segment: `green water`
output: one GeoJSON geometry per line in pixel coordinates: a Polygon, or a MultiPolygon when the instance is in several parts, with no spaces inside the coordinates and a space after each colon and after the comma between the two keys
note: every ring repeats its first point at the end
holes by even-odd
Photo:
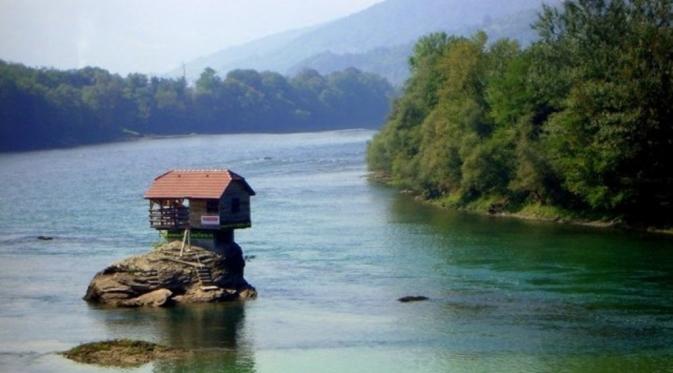
{"type": "Polygon", "coordinates": [[[673,371],[673,240],[666,237],[467,215],[423,205],[389,188],[367,182],[363,158],[370,131],[347,131],[310,134],[206,136],[124,143],[63,150],[0,155],[0,282],[0,371],[108,371],[70,362],[56,353],[80,343],[110,338],[137,338],[195,350],[193,359],[149,364],[132,371],[316,372],[575,371],[673,371]],[[113,261],[145,251],[158,237],[148,226],[142,193],[154,176],[169,168],[228,167],[244,175],[259,194],[253,198],[253,228],[236,233],[236,239],[250,258],[245,277],[258,288],[259,298],[251,302],[162,309],[99,309],[80,300],[92,275],[113,261]],[[426,295],[430,301],[402,304],[395,299],[407,295],[426,295]],[[36,235],[55,236],[54,241],[37,241],[36,235]]]}

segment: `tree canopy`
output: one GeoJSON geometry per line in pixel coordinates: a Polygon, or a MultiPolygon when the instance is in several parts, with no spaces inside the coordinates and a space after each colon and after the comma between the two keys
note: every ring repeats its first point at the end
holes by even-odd
{"type": "Polygon", "coordinates": [[[432,34],[419,40],[410,61],[412,74],[386,125],[368,147],[368,162],[371,169],[385,173],[395,183],[418,191],[430,198],[450,198],[461,203],[492,197],[510,205],[532,203],[605,213],[630,219],[670,223],[673,198],[673,84],[673,3],[669,0],[570,0],[558,8],[544,7],[535,26],[541,40],[524,49],[511,40],[500,40],[489,44],[482,32],[469,38],[432,34]]]}
{"type": "Polygon", "coordinates": [[[234,70],[222,78],[212,69],[206,68],[192,88],[184,79],[169,79],[133,74],[124,77],[91,67],[75,70],[38,69],[0,61],[0,151],[24,150],[84,144],[116,140],[140,134],[163,135],[198,133],[269,132],[308,131],[357,127],[376,128],[383,122],[389,109],[393,89],[383,78],[354,69],[347,69],[324,76],[312,70],[302,71],[290,78],[271,72],[258,72],[254,70],[234,70]]]}

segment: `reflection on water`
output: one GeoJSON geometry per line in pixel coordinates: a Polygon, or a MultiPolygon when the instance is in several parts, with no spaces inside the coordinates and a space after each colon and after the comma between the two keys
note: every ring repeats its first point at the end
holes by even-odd
{"type": "MultiPolygon", "coordinates": [[[[425,266],[431,270],[423,277],[445,289],[442,301],[445,306],[444,313],[432,319],[454,319],[456,325],[470,325],[466,332],[479,336],[479,325],[486,325],[479,346],[487,346],[495,340],[519,351],[543,351],[559,353],[601,353],[607,351],[654,351],[670,348],[673,335],[673,259],[673,242],[667,237],[631,232],[625,232],[466,214],[420,204],[405,195],[391,198],[389,213],[393,222],[408,227],[396,239],[402,242],[401,247],[410,247],[422,237],[425,266]]],[[[396,255],[404,257],[404,251],[396,255]]]]}
{"type": "Polygon", "coordinates": [[[254,372],[254,358],[251,342],[247,341],[244,329],[245,317],[245,303],[236,303],[231,304],[203,305],[188,307],[180,307],[169,311],[162,317],[156,323],[161,340],[166,345],[188,349],[196,351],[194,356],[185,360],[159,362],[155,364],[154,371],[161,372],[189,371],[248,372],[254,372]]]}
{"type": "Polygon", "coordinates": [[[150,335],[156,343],[193,351],[194,355],[184,360],[174,361],[161,361],[153,363],[153,370],[159,372],[188,371],[201,371],[250,372],[254,371],[254,356],[250,339],[245,330],[245,302],[183,306],[167,309],[97,309],[104,314],[103,323],[111,335],[121,338],[137,335],[141,339],[147,339],[150,335]]]}
{"type": "Polygon", "coordinates": [[[165,344],[176,347],[200,349],[204,348],[243,349],[250,344],[244,340],[245,336],[243,331],[245,319],[245,307],[243,303],[237,302],[230,304],[202,305],[179,307],[167,311],[163,317],[156,321],[156,325],[159,331],[160,338],[165,344]]]}

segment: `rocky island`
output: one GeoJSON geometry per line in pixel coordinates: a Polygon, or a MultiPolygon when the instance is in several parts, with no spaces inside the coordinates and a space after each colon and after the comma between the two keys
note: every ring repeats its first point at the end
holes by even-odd
{"type": "Polygon", "coordinates": [[[89,302],[123,307],[162,306],[178,303],[202,303],[254,298],[257,292],[243,277],[245,262],[241,247],[234,241],[234,229],[251,227],[250,198],[256,194],[243,177],[227,169],[205,170],[171,170],[155,178],[144,196],[149,202],[149,225],[160,232],[164,242],[146,254],[130,257],[109,266],[94,276],[83,298],[89,302]]]}
{"type": "Polygon", "coordinates": [[[256,290],[243,277],[245,262],[240,247],[236,246],[239,250],[230,250],[229,256],[223,256],[206,249],[193,245],[181,255],[181,242],[175,241],[158,246],[146,254],[130,257],[113,264],[96,274],[89,285],[84,298],[88,302],[120,307],[165,306],[181,303],[204,303],[256,298],[256,290]]]}

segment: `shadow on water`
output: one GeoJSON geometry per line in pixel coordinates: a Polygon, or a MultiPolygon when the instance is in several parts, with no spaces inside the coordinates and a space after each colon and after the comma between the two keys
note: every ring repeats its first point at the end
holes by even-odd
{"type": "Polygon", "coordinates": [[[451,319],[453,324],[464,326],[465,334],[476,335],[475,331],[497,336],[481,338],[480,346],[494,345],[526,351],[530,345],[547,352],[628,351],[667,348],[673,335],[673,307],[669,301],[673,296],[673,239],[651,234],[475,215],[425,205],[405,195],[392,196],[388,205],[388,221],[397,227],[392,233],[389,245],[401,268],[410,267],[423,268],[423,274],[417,282],[425,281],[425,288],[437,290],[438,306],[431,319],[451,319]]]}
{"type": "MultiPolygon", "coordinates": [[[[464,267],[481,267],[500,272],[539,273],[547,275],[572,272],[585,283],[595,274],[601,279],[620,280],[634,279],[647,281],[650,286],[660,283],[661,287],[670,288],[673,270],[673,239],[652,234],[520,220],[512,218],[489,217],[459,212],[421,204],[406,196],[399,196],[391,200],[388,218],[399,225],[407,226],[406,235],[411,231],[413,241],[427,249],[432,250],[435,256],[446,264],[464,267]]],[[[545,280],[539,279],[538,285],[545,285],[545,280]]]]}

